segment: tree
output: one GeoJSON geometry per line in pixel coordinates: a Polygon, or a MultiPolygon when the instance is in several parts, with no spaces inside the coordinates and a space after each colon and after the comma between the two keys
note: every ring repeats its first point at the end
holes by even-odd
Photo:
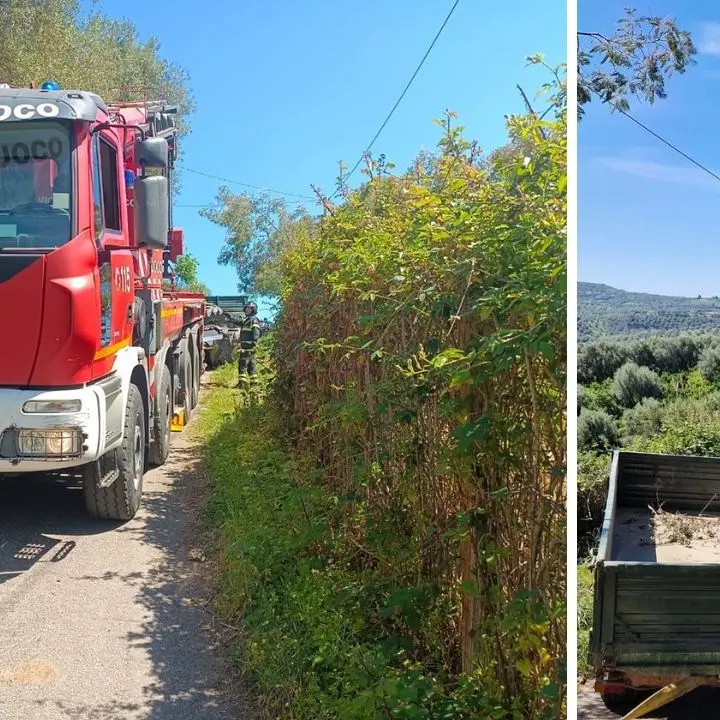
{"type": "Polygon", "coordinates": [[[701,354],[697,367],[702,377],[709,382],[717,381],[720,377],[720,348],[716,347],[707,347],[701,354]]]}
{"type": "Polygon", "coordinates": [[[645,398],[662,398],[662,386],[659,376],[648,368],[639,366],[634,363],[630,362],[620,367],[614,375],[613,384],[613,392],[619,403],[628,408],[633,407],[645,398]]]}
{"type": "Polygon", "coordinates": [[[199,262],[192,254],[185,254],[178,257],[174,267],[177,287],[181,289],[196,292],[200,292],[206,295],[210,294],[207,286],[198,280],[198,272],[199,262]]]}
{"type": "Polygon", "coordinates": [[[644,399],[639,403],[626,411],[623,417],[626,432],[630,435],[639,435],[645,437],[650,437],[659,433],[661,429],[664,412],[662,405],[657,399],[651,397],[644,399]]]}
{"type": "Polygon", "coordinates": [[[613,376],[616,371],[627,360],[629,349],[614,343],[601,341],[583,346],[579,351],[577,372],[578,380],[585,382],[600,381],[613,376]]]}
{"type": "MultiPolygon", "coordinates": [[[[78,0],[5,0],[0,5],[3,20],[0,24],[0,81],[16,87],[38,86],[45,80],[56,80],[62,87],[95,92],[106,101],[163,100],[178,106],[178,126],[182,137],[191,131],[188,119],[196,106],[188,85],[189,75],[179,66],[161,58],[159,41],[154,36],[142,41],[130,20],[116,20],[102,14],[93,1],[91,11],[85,15],[78,0]]],[[[173,184],[173,193],[177,195],[181,186],[180,173],[176,171],[173,184]]],[[[183,151],[181,143],[178,148],[181,157],[183,151]]]]}
{"type": "Polygon", "coordinates": [[[618,440],[617,426],[612,417],[603,411],[582,409],[578,418],[577,433],[579,449],[587,451],[607,451],[616,447],[618,440]]]}
{"type": "Polygon", "coordinates": [[[578,47],[577,74],[578,116],[582,117],[584,107],[596,96],[614,110],[628,110],[630,106],[629,99],[631,95],[650,104],[667,96],[665,81],[672,74],[683,74],[695,62],[694,57],[697,52],[690,33],[680,29],[674,19],[649,16],[637,16],[635,10],[627,9],[625,15],[617,23],[617,30],[609,36],[596,32],[578,32],[578,47]]]}
{"type": "Polygon", "coordinates": [[[282,283],[282,256],[296,245],[301,237],[309,237],[314,231],[314,222],[305,208],[301,207],[293,211],[289,210],[284,200],[263,193],[254,196],[241,194],[235,196],[224,185],[219,191],[214,205],[203,209],[200,214],[225,230],[226,236],[218,257],[218,263],[225,266],[233,266],[237,274],[238,292],[258,293],[276,296],[280,294],[282,283]]]}

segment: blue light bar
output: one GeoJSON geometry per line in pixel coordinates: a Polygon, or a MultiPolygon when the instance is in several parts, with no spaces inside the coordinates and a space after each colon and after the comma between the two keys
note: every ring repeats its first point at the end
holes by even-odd
{"type": "Polygon", "coordinates": [[[59,91],[61,88],[59,84],[55,81],[44,81],[41,86],[41,90],[50,91],[59,91]]]}

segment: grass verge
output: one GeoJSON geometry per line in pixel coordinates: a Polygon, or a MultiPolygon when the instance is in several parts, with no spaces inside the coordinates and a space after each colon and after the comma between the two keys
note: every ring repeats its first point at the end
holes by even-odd
{"type": "Polygon", "coordinates": [[[207,507],[209,519],[220,535],[220,590],[215,610],[245,632],[239,658],[245,671],[255,682],[265,718],[303,720],[374,720],[378,718],[465,720],[481,717],[490,720],[519,720],[527,716],[521,707],[509,712],[490,687],[484,668],[460,677],[448,677],[436,657],[443,648],[429,648],[418,654],[387,609],[385,600],[392,591],[394,579],[358,564],[356,549],[347,553],[347,541],[337,530],[341,503],[313,482],[314,470],[288,451],[276,413],[271,404],[239,402],[240,393],[233,388],[236,377],[234,367],[223,367],[213,374],[203,413],[198,418],[196,432],[205,440],[207,468],[213,481],[207,507]]]}
{"type": "Polygon", "coordinates": [[[587,565],[579,564],[577,570],[577,587],[578,637],[578,674],[580,678],[589,678],[592,673],[592,668],[588,662],[589,636],[592,625],[593,613],[593,572],[587,565]]]}

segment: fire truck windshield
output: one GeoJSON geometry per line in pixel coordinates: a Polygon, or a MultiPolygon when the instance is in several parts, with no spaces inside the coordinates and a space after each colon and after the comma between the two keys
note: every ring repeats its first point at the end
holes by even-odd
{"type": "Polygon", "coordinates": [[[69,241],[72,235],[72,216],[71,138],[69,128],[57,122],[36,120],[31,122],[0,123],[0,249],[53,249],[69,241]]]}

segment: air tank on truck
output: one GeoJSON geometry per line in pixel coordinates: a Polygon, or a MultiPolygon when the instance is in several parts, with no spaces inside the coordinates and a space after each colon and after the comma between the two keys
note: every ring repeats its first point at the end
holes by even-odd
{"type": "Polygon", "coordinates": [[[204,296],[170,290],[171,265],[183,251],[183,231],[172,226],[171,186],[177,151],[177,109],[162,102],[107,103],[91,92],[62,89],[50,81],[37,90],[0,87],[0,306],[5,342],[0,358],[0,476],[43,472],[73,473],[81,476],[88,513],[96,517],[118,520],[131,519],[140,507],[144,474],[149,465],[161,465],[168,456],[171,431],[185,425],[197,403],[202,369],[204,296]]]}

